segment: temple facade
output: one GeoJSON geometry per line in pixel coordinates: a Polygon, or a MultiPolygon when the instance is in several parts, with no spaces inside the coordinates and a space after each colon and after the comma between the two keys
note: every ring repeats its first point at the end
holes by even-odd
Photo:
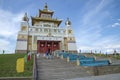
{"type": "Polygon", "coordinates": [[[33,17],[32,15],[31,20],[31,25],[29,24],[29,20],[26,12],[21,22],[21,29],[18,33],[16,45],[15,53],[27,53],[27,51],[30,51],[34,53],[45,53],[49,48],[51,51],[60,50],[61,50],[73,52],[77,52],[76,42],[73,32],[71,22],[68,17],[65,23],[65,26],[61,28],[60,25],[62,21],[61,19],[54,18],[52,17],[54,13],[53,11],[49,10],[48,11],[48,7],[46,3],[43,10],[39,10],[39,12],[38,16],[33,17]]]}

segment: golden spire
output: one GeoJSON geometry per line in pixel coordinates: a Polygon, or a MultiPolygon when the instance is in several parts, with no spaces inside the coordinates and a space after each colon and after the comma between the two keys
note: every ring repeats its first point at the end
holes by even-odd
{"type": "Polygon", "coordinates": [[[27,17],[27,13],[25,13],[23,19],[21,20],[25,21],[29,21],[29,18],[27,17]]]}
{"type": "Polygon", "coordinates": [[[65,24],[66,25],[71,25],[71,22],[68,17],[66,21],[65,24]]]}
{"type": "Polygon", "coordinates": [[[45,3],[44,10],[47,11],[48,9],[47,3],[45,3]]]}

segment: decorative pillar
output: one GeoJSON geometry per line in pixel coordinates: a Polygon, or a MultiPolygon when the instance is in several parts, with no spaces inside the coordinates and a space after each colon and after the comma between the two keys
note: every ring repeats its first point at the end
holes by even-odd
{"type": "Polygon", "coordinates": [[[33,40],[34,36],[32,34],[32,45],[31,43],[32,47],[32,52],[33,54],[33,50],[34,38],[33,40]]]}
{"type": "Polygon", "coordinates": [[[39,53],[40,44],[38,39],[37,44],[37,52],[39,53]]]}
{"type": "Polygon", "coordinates": [[[39,46],[38,47],[39,43],[37,40],[37,52],[38,54],[38,50],[39,46]]]}
{"type": "Polygon", "coordinates": [[[47,50],[47,41],[45,41],[45,54],[47,50]]]}
{"type": "Polygon", "coordinates": [[[54,41],[52,41],[52,44],[51,49],[52,47],[51,51],[55,50],[53,49],[54,47],[54,41]]]}
{"type": "Polygon", "coordinates": [[[60,42],[58,40],[58,49],[60,49],[60,42]]]}
{"type": "Polygon", "coordinates": [[[41,49],[41,44],[39,40],[39,50],[38,50],[40,54],[41,50],[40,47],[41,49]]]}

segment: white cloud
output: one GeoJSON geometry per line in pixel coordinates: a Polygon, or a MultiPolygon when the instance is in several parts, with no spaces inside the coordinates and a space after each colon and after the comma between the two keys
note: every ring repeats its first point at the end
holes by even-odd
{"type": "Polygon", "coordinates": [[[94,6],[92,5],[95,2],[91,0],[91,1],[88,1],[87,5],[85,5],[85,9],[82,10],[87,11],[87,12],[85,12],[85,15],[83,16],[83,24],[89,24],[90,22],[93,22],[93,21],[96,22],[96,20],[98,21],[98,19],[96,19],[97,16],[100,19],[100,16],[102,18],[102,17],[105,17],[103,15],[106,14],[106,11],[104,11],[102,12],[103,9],[108,5],[111,3],[111,0],[107,1],[106,0],[100,0],[100,2],[98,4],[95,3],[94,6]],[[92,8],[90,6],[93,6],[92,8]],[[94,20],[95,18],[96,20],[94,20]],[[85,10],[85,9],[87,9],[85,10]]]}
{"type": "Polygon", "coordinates": [[[10,44],[9,40],[4,39],[0,39],[0,53],[2,53],[2,50],[6,50],[8,48],[6,47],[10,45],[10,44]]]}
{"type": "Polygon", "coordinates": [[[4,39],[0,39],[0,48],[3,49],[8,45],[11,43],[9,41],[4,39]]]}
{"type": "Polygon", "coordinates": [[[115,23],[111,26],[114,27],[120,27],[120,23],[115,23]]]}
{"type": "Polygon", "coordinates": [[[0,29],[0,36],[6,37],[5,38],[11,37],[11,38],[16,35],[15,35],[18,31],[19,30],[19,27],[20,25],[19,25],[20,24],[20,21],[22,17],[24,15],[21,13],[20,14],[15,14],[7,11],[4,11],[4,10],[0,9],[0,13],[1,15],[0,15],[0,27],[3,29],[0,29]],[[11,36],[12,36],[12,37],[11,36]]]}
{"type": "MultiPolygon", "coordinates": [[[[84,51],[88,51],[87,52],[91,50],[95,51],[95,50],[99,51],[102,50],[102,52],[110,52],[108,53],[113,52],[111,51],[115,49],[120,50],[120,42],[119,35],[116,35],[108,34],[108,29],[107,25],[104,24],[105,20],[109,18],[110,17],[110,13],[105,10],[104,9],[108,6],[112,4],[112,0],[110,0],[110,2],[105,0],[101,0],[98,4],[93,7],[92,10],[88,7],[90,6],[91,6],[92,2],[90,2],[88,6],[88,3],[87,6],[88,8],[87,9],[85,5],[85,10],[83,6],[83,9],[84,11],[88,11],[82,15],[84,16],[80,19],[80,22],[82,22],[80,25],[79,29],[76,30],[79,30],[79,33],[76,34],[77,38],[76,36],[77,45],[78,49],[80,49],[84,51]]],[[[118,27],[118,22],[117,25],[118,27]]]]}
{"type": "Polygon", "coordinates": [[[1,27],[0,32],[0,44],[1,42],[0,47],[0,51],[3,49],[7,50],[11,52],[14,52],[15,47],[16,45],[15,46],[16,40],[16,36],[19,30],[20,26],[20,22],[24,14],[23,13],[17,14],[7,11],[0,9],[0,15],[1,13],[0,18],[0,29],[1,27]]]}
{"type": "Polygon", "coordinates": [[[112,36],[108,36],[107,38],[107,36],[100,38],[99,38],[95,41],[94,41],[90,39],[85,39],[85,40],[81,38],[82,39],[78,40],[82,42],[77,42],[77,44],[78,48],[82,50],[83,51],[85,51],[90,52],[91,50],[96,51],[94,50],[99,51],[101,50],[103,53],[107,53],[105,52],[109,53],[113,53],[114,48],[115,49],[120,52],[119,49],[120,51],[120,42],[118,38],[114,36],[110,35],[112,36]],[[88,43],[86,42],[91,41],[88,43]]]}
{"type": "Polygon", "coordinates": [[[119,21],[120,21],[120,19],[116,19],[119,21]]]}

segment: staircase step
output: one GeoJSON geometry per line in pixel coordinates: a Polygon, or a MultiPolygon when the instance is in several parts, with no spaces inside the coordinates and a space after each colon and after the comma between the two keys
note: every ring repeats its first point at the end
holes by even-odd
{"type": "Polygon", "coordinates": [[[38,74],[38,80],[60,80],[69,79],[81,77],[91,76],[92,74],[86,70],[85,69],[85,68],[79,66],[69,63],[64,60],[54,57],[53,59],[46,59],[45,57],[41,56],[37,59],[38,74]]]}

